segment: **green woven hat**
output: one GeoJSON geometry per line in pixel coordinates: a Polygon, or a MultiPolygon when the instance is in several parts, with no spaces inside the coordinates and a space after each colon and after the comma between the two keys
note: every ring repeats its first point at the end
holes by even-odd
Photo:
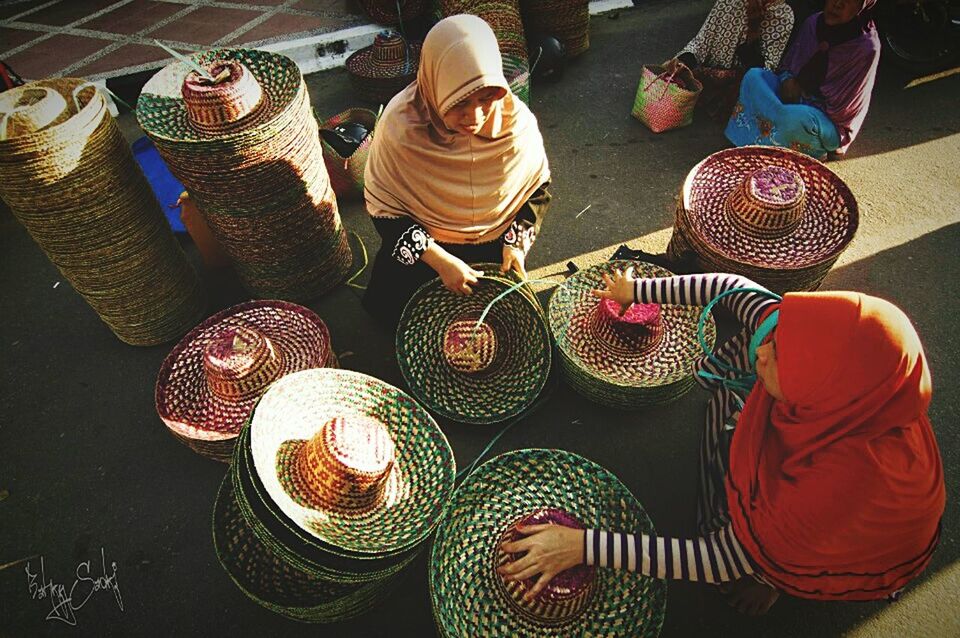
{"type": "MultiPolygon", "coordinates": [[[[700,311],[694,306],[664,305],[643,308],[632,307],[625,318],[619,318],[607,308],[611,302],[602,302],[592,294],[592,290],[604,288],[602,275],[632,267],[635,276],[646,278],[672,276],[670,272],[646,262],[634,261],[609,261],[578,271],[553,293],[549,306],[549,322],[558,347],[563,376],[574,389],[593,401],[616,408],[629,409],[674,400],[693,385],[692,365],[702,354],[696,332],[700,311]]],[[[707,340],[711,345],[715,337],[715,325],[711,317],[704,328],[707,340]]]]}
{"type": "Polygon", "coordinates": [[[482,424],[496,423],[518,415],[535,401],[547,381],[551,360],[550,335],[542,309],[527,286],[507,294],[515,282],[505,277],[484,276],[469,295],[457,295],[445,288],[438,278],[422,286],[409,301],[401,317],[397,333],[397,356],[401,371],[412,393],[432,411],[459,422],[482,424]],[[478,323],[487,306],[502,294],[482,320],[478,323]]]}
{"type": "Polygon", "coordinates": [[[538,595],[539,605],[520,607],[510,585],[506,584],[495,569],[505,561],[500,546],[516,523],[536,517],[578,527],[633,533],[654,533],[652,523],[633,495],[614,475],[598,465],[578,455],[558,450],[531,449],[508,452],[483,464],[463,482],[456,492],[434,540],[430,565],[430,586],[435,622],[442,637],[603,636],[658,636],[664,616],[666,601],[666,583],[624,570],[573,568],[554,579],[565,579],[564,588],[558,587],[549,601],[538,595]]]}
{"type": "Polygon", "coordinates": [[[251,599],[272,611],[297,620],[312,622],[337,622],[356,616],[366,611],[394,587],[397,578],[386,578],[368,583],[348,583],[323,577],[316,572],[298,568],[261,540],[245,519],[240,506],[241,497],[235,490],[230,476],[224,479],[218,492],[213,515],[213,541],[218,560],[236,585],[251,599]]]}
{"type": "Polygon", "coordinates": [[[358,554],[382,555],[412,547],[424,539],[435,526],[453,488],[455,462],[450,445],[431,416],[407,394],[373,377],[347,370],[313,369],[291,374],[276,382],[263,396],[253,414],[250,426],[250,448],[256,473],[269,500],[298,527],[322,542],[358,554]],[[375,474],[373,493],[357,507],[358,492],[370,488],[369,474],[375,474]],[[392,453],[388,464],[381,453],[389,441],[392,453]],[[331,422],[340,424],[331,430],[331,422]]]}

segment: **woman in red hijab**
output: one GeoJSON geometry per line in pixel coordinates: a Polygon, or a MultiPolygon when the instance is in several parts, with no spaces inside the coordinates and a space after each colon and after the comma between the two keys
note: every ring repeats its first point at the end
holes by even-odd
{"type": "Polygon", "coordinates": [[[782,299],[739,275],[709,274],[642,280],[622,273],[608,279],[596,296],[614,299],[626,307],[633,303],[680,303],[708,306],[718,302],[733,311],[744,325],[743,331],[696,366],[702,384],[712,390],[701,453],[700,538],[683,539],[537,525],[519,531],[529,536],[503,549],[527,554],[501,570],[508,579],[538,578],[531,598],[558,572],[580,563],[635,570],[654,577],[686,579],[719,584],[740,611],[763,614],[782,592],[804,598],[827,600],[868,600],[894,596],[926,567],[937,544],[946,495],[941,460],[927,412],[931,394],[930,375],[919,339],[907,316],[890,302],[856,292],[789,293],[782,299]]]}

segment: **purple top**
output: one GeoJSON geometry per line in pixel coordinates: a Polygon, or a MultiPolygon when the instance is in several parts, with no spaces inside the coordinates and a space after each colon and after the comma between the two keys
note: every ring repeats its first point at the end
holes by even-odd
{"type": "MultiPolygon", "coordinates": [[[[822,108],[837,128],[841,144],[838,152],[844,153],[858,133],[866,116],[875,79],[880,53],[880,40],[876,29],[871,22],[869,28],[855,38],[829,48],[826,76],[820,88],[823,99],[822,108]]],[[[811,15],[801,27],[794,42],[790,47],[782,60],[781,69],[796,76],[811,57],[818,51],[817,21],[822,12],[811,15]]]]}

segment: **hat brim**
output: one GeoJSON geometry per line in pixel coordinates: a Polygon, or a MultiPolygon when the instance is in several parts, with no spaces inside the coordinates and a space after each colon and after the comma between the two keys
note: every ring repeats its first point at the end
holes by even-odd
{"type": "Polygon", "coordinates": [[[255,330],[269,338],[281,355],[282,363],[278,378],[295,371],[335,364],[336,360],[332,353],[329,332],[323,321],[312,311],[296,304],[277,300],[262,300],[243,303],[226,309],[210,317],[190,331],[167,356],[160,369],[155,390],[155,400],[158,414],[170,430],[179,437],[204,442],[234,440],[259,397],[255,395],[241,400],[227,400],[212,393],[207,384],[204,366],[204,355],[207,345],[226,329],[241,326],[255,330]]]}
{"type": "Polygon", "coordinates": [[[376,64],[373,58],[373,47],[371,46],[360,49],[347,58],[345,65],[349,73],[360,78],[373,80],[384,79],[397,79],[402,78],[410,80],[414,79],[418,70],[421,48],[421,42],[409,42],[408,47],[408,56],[403,60],[391,65],[384,65],[376,64]]]}
{"type": "Polygon", "coordinates": [[[192,60],[202,65],[218,60],[235,60],[245,65],[262,89],[261,103],[249,114],[237,121],[235,126],[222,131],[212,131],[199,128],[191,124],[181,92],[184,79],[193,69],[179,60],[162,69],[145,84],[137,103],[137,116],[140,127],[154,139],[176,142],[202,142],[250,134],[251,129],[270,128],[282,114],[292,115],[290,105],[301,91],[305,91],[301,74],[295,62],[286,56],[259,50],[241,49],[212,49],[192,56],[192,60]]]}
{"type": "Polygon", "coordinates": [[[434,541],[430,564],[430,588],[435,621],[441,636],[503,637],[616,636],[657,636],[664,618],[666,599],[666,582],[623,570],[596,570],[595,590],[582,611],[564,624],[545,625],[517,611],[497,581],[500,577],[495,571],[496,546],[509,526],[537,510],[557,508],[570,513],[588,528],[635,533],[655,533],[651,521],[630,491],[611,472],[580,456],[560,450],[530,449],[508,452],[481,465],[458,487],[434,541]]]}
{"type": "Polygon", "coordinates": [[[485,319],[496,338],[497,356],[487,371],[471,373],[458,370],[449,365],[444,354],[444,336],[452,321],[477,321],[489,303],[512,286],[513,282],[505,277],[480,277],[470,296],[454,295],[437,278],[420,287],[407,304],[399,322],[396,341],[398,364],[411,393],[437,414],[463,423],[488,424],[500,422],[520,414],[534,402],[548,380],[551,363],[551,336],[542,309],[528,286],[508,294],[494,303],[485,319]]]}
{"type": "Polygon", "coordinates": [[[398,389],[370,376],[346,370],[314,369],[288,375],[271,386],[254,410],[250,425],[250,450],[257,476],[270,500],[301,530],[327,544],[358,554],[380,555],[398,552],[416,545],[432,531],[453,488],[455,461],[448,441],[431,416],[410,397],[398,389]],[[283,487],[277,466],[278,450],[290,439],[310,439],[322,425],[337,416],[348,417],[353,414],[377,420],[388,430],[395,446],[395,459],[391,477],[396,476],[394,486],[379,506],[361,515],[346,515],[340,511],[319,510],[298,504],[283,487]]]}
{"type": "MultiPolygon", "coordinates": [[[[701,311],[698,307],[664,304],[660,305],[660,320],[663,331],[662,338],[648,350],[634,350],[602,341],[597,332],[590,329],[599,302],[591,291],[604,288],[603,275],[632,268],[636,277],[647,278],[673,276],[666,269],[641,261],[617,260],[605,262],[580,270],[565,281],[552,295],[549,306],[550,325],[564,364],[565,377],[573,380],[574,387],[587,393],[588,397],[602,403],[612,403],[617,407],[638,407],[643,404],[663,402],[677,397],[692,385],[693,363],[703,355],[697,336],[697,325],[701,311]]],[[[708,345],[713,345],[716,331],[712,316],[705,322],[705,335],[708,345]]]]}
{"type": "Polygon", "coordinates": [[[677,212],[686,233],[692,233],[699,242],[720,257],[756,267],[770,269],[803,269],[834,260],[851,241],[857,229],[859,218],[856,200],[847,185],[825,165],[805,154],[786,149],[762,146],[746,146],[722,150],[707,157],[690,171],[683,186],[682,203],[677,212]],[[760,237],[749,234],[731,222],[725,210],[727,199],[753,171],[770,165],[786,167],[799,175],[807,189],[802,221],[793,231],[779,238],[760,237]]]}

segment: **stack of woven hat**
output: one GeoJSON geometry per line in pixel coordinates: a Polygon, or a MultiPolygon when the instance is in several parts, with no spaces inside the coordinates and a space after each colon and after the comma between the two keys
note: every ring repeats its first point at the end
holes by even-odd
{"type": "Polygon", "coordinates": [[[805,154],[775,147],[748,146],[723,150],[709,156],[692,169],[685,180],[677,207],[674,231],[668,249],[668,257],[682,262],[692,253],[700,270],[708,272],[730,272],[744,275],[778,293],[816,289],[855,235],[859,219],[857,202],[847,185],[826,166],[805,154]]]}
{"type": "Polygon", "coordinates": [[[434,617],[440,636],[447,638],[474,637],[505,638],[583,636],[618,638],[624,636],[656,638],[665,616],[666,582],[626,570],[598,569],[581,564],[560,573],[532,600],[525,600],[537,577],[521,581],[505,581],[496,569],[523,556],[504,552],[502,543],[517,540],[516,525],[557,524],[569,527],[621,532],[654,534],[653,525],[636,498],[610,471],[580,456],[560,450],[531,449],[508,452],[483,464],[459,485],[433,543],[430,567],[430,587],[434,617]]]}
{"type": "Polygon", "coordinates": [[[385,104],[414,80],[418,71],[421,43],[409,41],[397,32],[383,31],[376,35],[372,45],[361,49],[354,53],[346,60],[345,65],[356,91],[365,99],[378,104],[385,104]]]}
{"type": "Polygon", "coordinates": [[[326,325],[314,312],[296,304],[274,300],[248,302],[231,307],[207,319],[184,337],[164,360],[159,372],[155,392],[157,414],[176,438],[201,455],[229,463],[238,434],[257,401],[271,384],[289,373],[310,368],[338,366],[326,325]]]}
{"type": "Polygon", "coordinates": [[[530,95],[530,69],[524,28],[517,0],[441,0],[440,4],[443,15],[472,14],[484,19],[492,28],[499,44],[504,75],[513,93],[520,97],[524,102],[529,103],[530,95]]]}
{"type": "Polygon", "coordinates": [[[137,113],[141,127],[153,140],[172,172],[185,186],[223,248],[231,258],[243,283],[255,296],[296,300],[313,298],[341,282],[350,268],[351,254],[323,160],[317,126],[303,79],[295,63],[282,55],[252,50],[213,50],[194,56],[194,62],[205,69],[203,75],[181,61],[170,65],[151,78],[140,96],[137,113]]]}
{"type": "Polygon", "coordinates": [[[376,23],[389,26],[400,26],[420,16],[426,8],[428,4],[427,0],[358,0],[359,7],[376,23]]]}
{"type": "MultiPolygon", "coordinates": [[[[482,424],[496,423],[521,414],[531,406],[545,386],[550,373],[551,347],[550,335],[543,309],[529,286],[517,286],[518,281],[507,276],[483,276],[470,295],[457,295],[446,289],[438,278],[424,284],[413,296],[404,309],[397,332],[396,345],[398,362],[411,393],[433,412],[459,422],[482,424]]],[[[473,267],[486,272],[498,272],[497,264],[478,264],[473,267]]]]}
{"type": "Polygon", "coordinates": [[[453,489],[455,464],[449,443],[428,413],[403,392],[367,375],[340,369],[304,370],[282,378],[264,394],[239,438],[228,475],[222,484],[214,510],[213,528],[215,548],[220,562],[237,585],[252,599],[277,613],[307,622],[334,622],[365,613],[396,585],[398,573],[415,558],[444,511],[453,489]]]}
{"type": "Polygon", "coordinates": [[[571,58],[580,55],[589,48],[589,0],[522,0],[521,7],[524,22],[528,31],[543,36],[553,36],[563,44],[566,56],[571,58]]]}
{"type": "MultiPolygon", "coordinates": [[[[630,409],[673,401],[693,386],[693,363],[703,354],[697,336],[699,308],[678,305],[634,304],[621,317],[619,305],[613,300],[598,300],[591,291],[604,288],[603,275],[632,267],[636,276],[645,278],[671,276],[670,272],[645,262],[633,261],[609,261],[578,271],[553,293],[549,306],[549,321],[558,349],[562,376],[575,390],[595,402],[615,408],[630,409]]],[[[713,320],[710,316],[705,325],[705,338],[711,346],[716,335],[713,320]]]]}
{"type": "Polygon", "coordinates": [[[206,303],[201,283],[173,235],[146,179],[137,165],[103,97],[91,83],[80,79],[55,79],[28,84],[0,94],[0,194],[13,213],[66,278],[121,340],[132,345],[153,345],[180,337],[201,317],[206,303]]]}

